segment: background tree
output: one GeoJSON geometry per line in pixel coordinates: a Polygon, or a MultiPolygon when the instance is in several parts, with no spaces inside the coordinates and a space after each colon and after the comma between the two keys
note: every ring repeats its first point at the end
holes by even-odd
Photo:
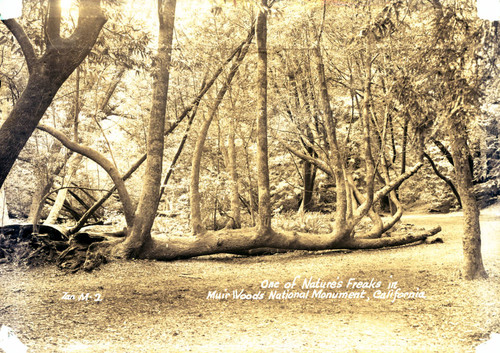
{"type": "Polygon", "coordinates": [[[435,74],[439,76],[436,85],[442,107],[443,120],[449,137],[457,187],[463,208],[464,218],[463,250],[464,254],[463,276],[467,279],[487,277],[483,264],[481,253],[481,235],[479,220],[479,210],[473,187],[473,174],[469,159],[470,153],[468,143],[467,120],[476,117],[479,113],[479,91],[483,83],[484,71],[487,67],[479,68],[477,58],[480,48],[483,29],[479,23],[469,18],[470,11],[466,12],[463,7],[459,9],[444,5],[439,1],[434,1],[435,18],[434,35],[437,50],[447,54],[435,59],[436,67],[435,74]]]}
{"type": "Polygon", "coordinates": [[[267,61],[267,15],[268,7],[267,0],[262,0],[261,4],[263,8],[259,12],[257,18],[256,33],[258,57],[257,62],[257,88],[257,112],[258,116],[257,121],[257,164],[258,176],[257,174],[259,203],[258,206],[258,225],[259,233],[263,235],[271,230],[271,209],[269,176],[268,153],[268,144],[267,101],[268,77],[267,72],[268,68],[267,61]]]}

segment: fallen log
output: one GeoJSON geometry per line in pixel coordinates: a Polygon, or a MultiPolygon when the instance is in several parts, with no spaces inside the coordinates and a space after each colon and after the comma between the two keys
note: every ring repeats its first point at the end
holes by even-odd
{"type": "MultiPolygon", "coordinates": [[[[259,234],[256,228],[232,229],[226,229],[218,231],[207,231],[200,236],[172,237],[165,239],[153,239],[145,244],[140,254],[137,258],[164,261],[168,261],[222,253],[251,255],[252,251],[260,255],[264,249],[267,253],[273,249],[277,252],[300,250],[314,251],[339,249],[350,250],[376,249],[399,246],[421,242],[442,230],[439,226],[419,233],[395,237],[387,237],[376,239],[352,238],[343,234],[318,234],[271,230],[269,233],[259,234]]],[[[110,259],[128,257],[121,238],[109,241],[94,243],[89,246],[83,266],[85,270],[90,271],[110,259]]]]}

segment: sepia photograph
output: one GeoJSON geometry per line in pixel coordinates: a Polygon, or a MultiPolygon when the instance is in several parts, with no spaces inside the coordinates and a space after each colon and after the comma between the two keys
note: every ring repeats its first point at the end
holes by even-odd
{"type": "Polygon", "coordinates": [[[500,0],[0,0],[0,347],[0,353],[290,352],[379,353],[499,353],[500,341],[500,0]]]}

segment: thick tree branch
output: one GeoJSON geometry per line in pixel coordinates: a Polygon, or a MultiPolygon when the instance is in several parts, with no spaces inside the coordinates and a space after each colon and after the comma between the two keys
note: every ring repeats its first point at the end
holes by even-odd
{"type": "Polygon", "coordinates": [[[420,162],[411,168],[406,172],[380,189],[375,194],[373,199],[373,203],[380,201],[382,197],[386,196],[389,192],[397,188],[406,180],[412,176],[423,166],[423,162],[420,162]]]}
{"type": "Polygon", "coordinates": [[[129,195],[124,182],[117,168],[102,154],[88,147],[76,143],[71,140],[61,132],[51,127],[39,124],[37,128],[48,133],[61,142],[64,146],[72,151],[80,154],[92,160],[102,167],[108,174],[116,186],[122,203],[127,225],[132,225],[135,211],[135,207],[132,202],[129,195]]]}
{"type": "Polygon", "coordinates": [[[31,74],[33,70],[33,66],[37,64],[37,57],[34,50],[33,46],[29,38],[25,32],[22,26],[14,19],[9,19],[2,21],[13,35],[14,35],[20,46],[26,61],[29,73],[31,74]]]}
{"type": "Polygon", "coordinates": [[[50,47],[50,46],[54,47],[58,45],[61,38],[60,36],[61,16],[61,0],[49,0],[49,12],[46,26],[47,46],[50,47]]]}
{"type": "Polygon", "coordinates": [[[102,0],[80,0],[79,15],[77,27],[74,32],[70,37],[69,40],[73,45],[78,45],[81,41],[81,47],[85,49],[88,44],[88,37],[89,33],[94,33],[95,30],[99,31],[106,21],[106,19],[104,15],[100,4],[102,0]]]}

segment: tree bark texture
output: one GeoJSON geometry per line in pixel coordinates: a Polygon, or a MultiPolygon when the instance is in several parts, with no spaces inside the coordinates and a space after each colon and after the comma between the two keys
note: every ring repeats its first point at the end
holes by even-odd
{"type": "Polygon", "coordinates": [[[136,256],[145,244],[151,240],[150,232],[154,222],[160,199],[160,189],[162,177],[162,167],[164,144],[165,120],[169,81],[169,77],[171,58],[176,5],[176,0],[158,0],[159,29],[158,46],[158,54],[156,60],[156,69],[153,76],[153,97],[148,129],[147,144],[147,154],[146,169],[143,178],[143,185],[139,202],[132,226],[121,250],[124,257],[136,256]]]}
{"type": "Polygon", "coordinates": [[[325,234],[318,234],[282,231],[272,231],[264,236],[257,228],[249,228],[233,230],[207,231],[204,237],[173,237],[166,240],[154,240],[145,247],[140,257],[146,259],[152,259],[165,261],[221,253],[235,253],[255,249],[264,248],[313,251],[335,249],[375,249],[409,244],[421,241],[441,231],[440,226],[421,233],[397,237],[387,237],[376,239],[366,239],[362,236],[358,238],[338,238],[333,233],[325,234]]]}
{"type": "Polygon", "coordinates": [[[463,250],[463,257],[464,261],[462,274],[465,279],[470,280],[480,278],[486,278],[487,274],[484,268],[481,252],[481,233],[479,219],[479,210],[474,192],[473,183],[473,178],[468,158],[470,154],[468,149],[466,128],[463,121],[457,121],[460,119],[464,120],[466,118],[450,115],[448,117],[449,125],[448,132],[450,136],[451,146],[451,154],[453,158],[456,180],[456,184],[462,203],[464,219],[463,250]]]}
{"type": "Polygon", "coordinates": [[[102,13],[99,0],[81,0],[77,27],[69,38],[61,38],[59,32],[60,20],[60,9],[51,2],[47,24],[47,44],[45,52],[40,58],[36,57],[32,44],[21,26],[13,19],[2,21],[15,36],[21,46],[29,71],[29,77],[27,85],[8,117],[0,129],[0,186],[2,185],[21,151],[37,126],[61,86],[86,57],[92,48],[106,20],[102,13]]]}
{"type": "Polygon", "coordinates": [[[270,184],[269,179],[267,121],[267,88],[268,84],[267,67],[267,0],[262,0],[261,3],[264,10],[261,10],[258,15],[256,32],[258,57],[257,62],[257,137],[257,167],[258,173],[257,177],[258,185],[258,228],[263,234],[269,232],[271,228],[270,184]]]}

